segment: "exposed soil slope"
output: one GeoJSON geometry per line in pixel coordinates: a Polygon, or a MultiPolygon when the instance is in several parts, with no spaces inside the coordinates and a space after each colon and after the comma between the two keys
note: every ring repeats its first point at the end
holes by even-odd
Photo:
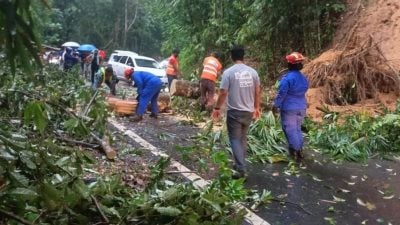
{"type": "Polygon", "coordinates": [[[311,87],[307,94],[308,104],[308,115],[315,120],[321,120],[323,115],[320,108],[327,108],[332,111],[348,114],[361,111],[373,115],[381,112],[384,107],[394,110],[399,93],[400,81],[399,77],[400,65],[400,0],[376,0],[372,1],[358,0],[348,0],[348,10],[345,14],[334,38],[332,47],[306,65],[303,71],[309,78],[311,87]]]}

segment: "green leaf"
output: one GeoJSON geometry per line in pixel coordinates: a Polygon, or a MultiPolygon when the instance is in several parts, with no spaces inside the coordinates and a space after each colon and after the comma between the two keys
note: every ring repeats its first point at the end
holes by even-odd
{"type": "Polygon", "coordinates": [[[47,125],[47,121],[46,114],[45,112],[43,103],[39,101],[32,101],[34,102],[29,102],[25,108],[24,113],[24,121],[27,125],[31,122],[35,123],[34,124],[42,134],[47,125]]]}
{"type": "Polygon", "coordinates": [[[20,198],[28,200],[32,200],[39,196],[36,192],[30,189],[26,188],[16,188],[10,192],[11,195],[15,195],[19,197],[20,198]]]}
{"type": "Polygon", "coordinates": [[[73,185],[73,189],[78,193],[84,198],[89,198],[90,192],[89,188],[82,182],[84,181],[78,180],[76,181],[75,181],[73,185]]]}
{"type": "Polygon", "coordinates": [[[21,174],[17,172],[10,172],[9,174],[11,179],[15,182],[19,183],[19,185],[25,186],[25,187],[29,185],[29,181],[28,178],[21,174]]]}
{"type": "Polygon", "coordinates": [[[155,208],[157,211],[158,212],[162,215],[170,216],[173,217],[178,216],[182,213],[178,208],[170,206],[166,207],[157,207],[155,208]]]}
{"type": "Polygon", "coordinates": [[[72,118],[64,122],[64,127],[69,131],[73,131],[77,126],[78,128],[79,122],[79,120],[75,118],[72,118]]]}

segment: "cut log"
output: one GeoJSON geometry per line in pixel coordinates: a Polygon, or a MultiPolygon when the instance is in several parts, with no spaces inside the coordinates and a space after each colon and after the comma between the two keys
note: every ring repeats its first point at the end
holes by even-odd
{"type": "Polygon", "coordinates": [[[114,111],[118,114],[121,115],[130,115],[135,114],[138,103],[136,100],[117,100],[115,103],[114,111]]]}
{"type": "Polygon", "coordinates": [[[110,110],[114,110],[116,102],[119,100],[121,100],[115,97],[109,97],[105,100],[107,100],[107,105],[110,110]]]}
{"type": "MultiPolygon", "coordinates": [[[[160,113],[168,111],[170,108],[170,103],[171,101],[170,94],[166,92],[161,92],[158,97],[157,102],[158,100],[158,109],[160,113]]],[[[149,104],[147,108],[148,111],[151,111],[151,105],[149,104]]]]}
{"type": "MultiPolygon", "coordinates": [[[[130,98],[126,100],[122,100],[114,97],[108,97],[107,100],[108,107],[117,114],[122,116],[126,115],[130,115],[135,114],[138,103],[136,99],[130,98]]],[[[158,99],[158,104],[159,112],[165,112],[170,109],[170,103],[171,101],[170,94],[165,92],[163,92],[159,94],[158,99]]],[[[152,106],[148,105],[148,110],[150,110],[152,106]]]]}
{"type": "Polygon", "coordinates": [[[91,136],[95,139],[98,144],[100,144],[102,149],[106,155],[107,158],[109,159],[113,159],[115,158],[117,154],[115,150],[109,145],[108,141],[104,140],[100,138],[92,132],[91,131],[91,136]]]}
{"type": "Polygon", "coordinates": [[[178,96],[190,98],[195,99],[200,97],[200,86],[198,82],[192,82],[184,80],[178,80],[174,79],[171,85],[170,92],[171,96],[178,96]]]}

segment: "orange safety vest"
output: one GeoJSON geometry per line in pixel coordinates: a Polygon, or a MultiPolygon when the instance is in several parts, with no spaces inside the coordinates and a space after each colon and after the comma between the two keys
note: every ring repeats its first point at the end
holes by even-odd
{"type": "Polygon", "coordinates": [[[215,82],[217,81],[218,73],[222,68],[222,66],[218,59],[212,56],[211,56],[204,58],[203,66],[203,70],[201,75],[201,79],[208,79],[215,82]]]}
{"type": "Polygon", "coordinates": [[[170,63],[170,60],[173,59],[174,59],[175,63],[177,68],[179,68],[179,63],[177,58],[173,55],[171,55],[168,60],[168,65],[166,69],[166,74],[169,75],[175,75],[175,76],[177,75],[177,71],[174,69],[173,64],[170,63]]]}

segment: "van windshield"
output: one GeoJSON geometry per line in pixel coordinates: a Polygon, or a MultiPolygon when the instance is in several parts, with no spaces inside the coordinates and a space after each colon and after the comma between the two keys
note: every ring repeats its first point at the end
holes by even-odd
{"type": "Polygon", "coordinates": [[[136,63],[136,65],[140,67],[157,68],[157,69],[160,68],[158,63],[157,62],[153,60],[143,59],[135,59],[136,63]]]}

